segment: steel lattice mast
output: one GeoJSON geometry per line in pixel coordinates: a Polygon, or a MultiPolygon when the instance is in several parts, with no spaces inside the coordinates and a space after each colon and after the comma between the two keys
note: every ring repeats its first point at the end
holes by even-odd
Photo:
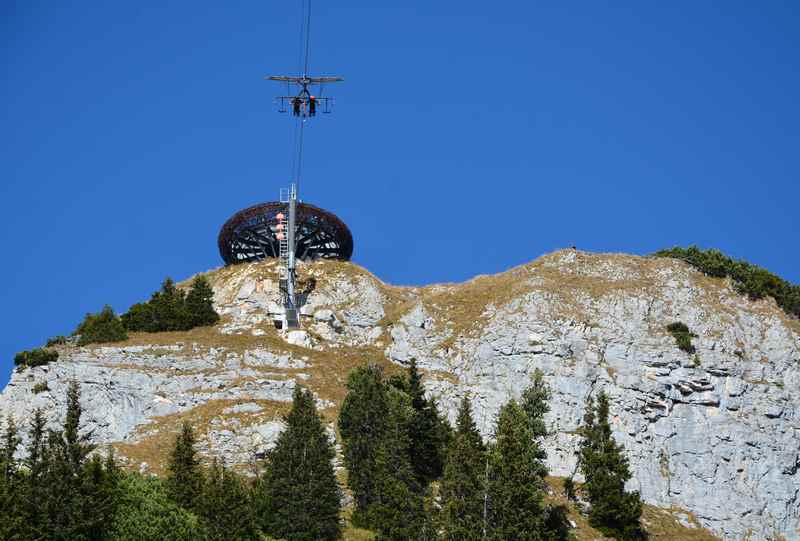
{"type": "Polygon", "coordinates": [[[324,84],[342,81],[342,77],[313,77],[309,75],[311,4],[311,0],[302,0],[303,11],[301,17],[301,56],[298,76],[268,76],[268,80],[284,82],[287,84],[287,93],[276,98],[280,112],[286,112],[290,109],[296,120],[292,176],[289,190],[282,190],[280,201],[286,205],[288,217],[278,214],[278,237],[280,244],[281,274],[281,285],[284,292],[285,324],[285,328],[299,328],[299,322],[296,291],[297,210],[299,189],[302,167],[304,134],[306,122],[317,116],[318,110],[324,113],[332,113],[333,99],[322,96],[324,84]],[[300,90],[295,95],[291,92],[293,85],[300,90]],[[316,95],[312,93],[314,88],[318,88],[316,95]]]}

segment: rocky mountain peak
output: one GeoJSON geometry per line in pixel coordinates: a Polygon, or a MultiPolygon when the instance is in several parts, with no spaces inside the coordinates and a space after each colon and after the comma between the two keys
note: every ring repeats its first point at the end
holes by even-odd
{"type": "Polygon", "coordinates": [[[635,478],[630,483],[650,505],[690,510],[699,523],[727,539],[800,539],[798,399],[793,391],[800,382],[800,323],[780,310],[772,299],[753,301],[741,295],[726,280],[711,278],[674,259],[561,250],[497,275],[480,276],[464,283],[411,287],[390,286],[352,263],[320,261],[300,266],[303,330],[286,332],[275,327],[282,311],[275,261],[225,267],[205,273],[213,287],[215,307],[223,318],[217,326],[172,333],[134,334],[124,343],[88,347],[60,346],[58,362],[14,373],[0,400],[0,411],[19,420],[29,418],[34,408],[43,408],[54,426],[63,417],[66,385],[71,378],[81,383],[86,428],[94,442],[114,446],[133,468],[161,472],[166,449],[182,419],[191,421],[198,430],[203,451],[247,471],[270,446],[282,427],[280,415],[288,409],[295,384],[311,388],[332,431],[349,369],[367,361],[382,363],[387,371],[397,370],[414,358],[426,373],[426,387],[453,420],[460,397],[470,396],[482,433],[490,439],[495,414],[506,400],[520,395],[535,369],[541,369],[553,391],[549,420],[555,432],[546,445],[552,475],[567,476],[574,472],[576,436],[586,396],[603,388],[611,398],[615,438],[625,446],[635,478]],[[680,349],[666,325],[682,321],[692,333],[693,353],[680,349]]]}

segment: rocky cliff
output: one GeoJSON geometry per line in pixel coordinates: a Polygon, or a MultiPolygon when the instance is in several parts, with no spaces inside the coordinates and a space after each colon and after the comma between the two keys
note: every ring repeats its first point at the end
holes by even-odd
{"type": "Polygon", "coordinates": [[[303,331],[283,332],[273,325],[281,311],[274,261],[244,265],[207,272],[222,320],[218,326],[181,333],[139,334],[124,343],[100,347],[62,347],[57,363],[15,373],[0,397],[0,411],[22,423],[36,406],[44,409],[54,425],[63,414],[66,383],[73,378],[81,383],[86,429],[96,443],[112,444],[131,466],[161,472],[166,448],[182,418],[191,420],[200,431],[202,450],[247,470],[275,439],[296,383],[312,388],[333,426],[349,369],[370,359],[394,371],[414,357],[427,373],[427,387],[452,418],[459,397],[469,395],[483,433],[490,438],[494,416],[504,402],[520,393],[536,368],[542,369],[553,391],[550,421],[555,432],[546,449],[552,474],[566,476],[573,472],[577,429],[586,395],[603,388],[610,396],[616,438],[625,446],[635,475],[630,487],[640,491],[645,501],[658,507],[689,509],[703,526],[730,540],[800,539],[798,398],[793,392],[800,382],[800,322],[785,315],[771,300],[753,302],[741,296],[724,280],[708,278],[678,260],[567,251],[553,253],[499,275],[478,277],[466,283],[413,287],[391,287],[352,263],[319,262],[302,266],[303,331]],[[665,325],[682,320],[695,335],[693,355],[680,350],[665,325]]]}

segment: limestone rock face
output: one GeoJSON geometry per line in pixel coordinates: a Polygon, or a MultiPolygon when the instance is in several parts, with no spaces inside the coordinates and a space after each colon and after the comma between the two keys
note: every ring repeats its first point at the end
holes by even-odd
{"type": "Polygon", "coordinates": [[[737,294],[726,281],[708,278],[676,260],[568,251],[557,252],[499,275],[479,277],[463,284],[408,288],[388,286],[353,264],[322,261],[300,267],[303,333],[280,331],[273,323],[282,315],[275,264],[266,261],[208,272],[222,320],[216,327],[185,332],[132,336],[128,342],[100,347],[62,347],[57,363],[15,373],[0,397],[0,412],[25,425],[34,408],[43,408],[53,428],[63,421],[66,383],[73,378],[81,384],[85,430],[97,444],[112,444],[133,467],[161,471],[172,436],[183,419],[197,426],[202,451],[243,469],[252,468],[275,441],[296,384],[315,391],[322,414],[332,422],[344,395],[347,372],[359,363],[378,360],[391,371],[415,358],[426,373],[427,390],[454,421],[458,400],[469,395],[482,433],[489,439],[498,409],[509,399],[519,396],[536,368],[542,370],[553,392],[549,420],[554,432],[547,442],[549,466],[554,475],[570,476],[575,467],[576,434],[586,396],[604,389],[612,399],[612,425],[629,458],[634,477],[630,484],[649,504],[690,510],[702,524],[727,540],[800,539],[800,443],[797,388],[800,383],[800,323],[784,314],[771,299],[754,302],[737,294]],[[676,320],[684,322],[694,334],[695,355],[680,351],[665,327],[676,320]],[[44,382],[48,389],[34,395],[33,386],[44,382]]]}

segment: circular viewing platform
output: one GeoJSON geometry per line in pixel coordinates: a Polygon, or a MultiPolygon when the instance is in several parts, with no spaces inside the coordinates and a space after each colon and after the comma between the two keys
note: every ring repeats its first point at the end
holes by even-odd
{"type": "MultiPolygon", "coordinates": [[[[288,214],[287,204],[279,202],[268,202],[247,208],[236,213],[221,228],[218,239],[219,253],[227,265],[280,257],[279,228],[278,213],[288,214]]],[[[307,203],[297,203],[296,216],[295,253],[298,260],[308,261],[318,259],[331,259],[347,261],[351,258],[353,250],[353,240],[350,230],[336,215],[307,203]]]]}

